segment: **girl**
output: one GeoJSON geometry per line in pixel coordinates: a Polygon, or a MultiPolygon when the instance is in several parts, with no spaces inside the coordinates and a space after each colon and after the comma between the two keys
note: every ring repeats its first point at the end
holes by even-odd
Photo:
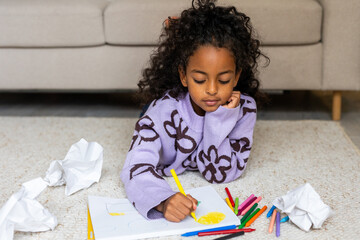
{"type": "Polygon", "coordinates": [[[178,175],[186,170],[198,170],[209,183],[225,183],[237,179],[245,170],[252,144],[252,138],[256,117],[256,99],[263,97],[259,90],[259,82],[255,76],[258,58],[264,56],[259,49],[259,41],[253,38],[252,27],[247,16],[239,12],[233,7],[218,7],[211,0],[204,1],[198,0],[197,4],[193,3],[191,8],[182,12],[180,18],[169,18],[160,38],[160,45],[151,58],[150,67],[143,70],[143,78],[139,83],[140,93],[144,103],[152,102],[143,117],[138,120],[132,140],[121,175],[128,198],[145,218],[152,219],[163,217],[170,221],[179,222],[196,209],[197,201],[189,195],[185,196],[172,190],[162,176],[171,176],[170,170],[174,169],[178,175]]]}

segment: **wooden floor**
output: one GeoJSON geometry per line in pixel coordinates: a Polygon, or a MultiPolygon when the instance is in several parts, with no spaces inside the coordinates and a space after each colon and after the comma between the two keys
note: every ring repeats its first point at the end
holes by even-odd
{"type": "MultiPolygon", "coordinates": [[[[133,93],[77,93],[55,93],[51,94],[47,93],[0,93],[0,116],[56,116],[79,117],[138,117],[141,110],[137,103],[132,99],[133,93]]],[[[288,91],[280,93],[269,93],[271,102],[258,110],[258,119],[263,120],[301,120],[308,119],[327,120],[331,121],[331,115],[332,93],[319,91],[288,91]]],[[[339,122],[343,127],[356,146],[360,149],[360,92],[343,92],[342,105],[342,117],[339,122]]]]}

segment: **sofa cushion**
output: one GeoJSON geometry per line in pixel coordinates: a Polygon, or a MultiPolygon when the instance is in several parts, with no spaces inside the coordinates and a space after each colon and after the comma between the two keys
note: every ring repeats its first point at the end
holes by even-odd
{"type": "Polygon", "coordinates": [[[103,44],[105,43],[103,31],[103,11],[108,2],[105,0],[1,0],[0,5],[0,47],[48,47],[87,46],[103,44]]]}
{"type": "MultiPolygon", "coordinates": [[[[308,44],[319,42],[321,38],[322,9],[320,4],[315,0],[219,0],[218,5],[234,5],[239,10],[250,16],[253,25],[260,36],[260,39],[264,45],[285,45],[308,44]]],[[[115,0],[109,4],[104,13],[105,29],[105,37],[107,42],[111,44],[128,45],[157,45],[163,22],[169,16],[179,16],[182,10],[191,7],[191,0],[155,0],[151,1],[141,0],[115,0]]]]}

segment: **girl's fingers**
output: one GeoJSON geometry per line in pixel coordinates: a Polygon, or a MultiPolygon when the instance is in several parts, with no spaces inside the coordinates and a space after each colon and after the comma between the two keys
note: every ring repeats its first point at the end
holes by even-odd
{"type": "Polygon", "coordinates": [[[239,96],[240,98],[240,93],[241,95],[240,91],[233,91],[233,95],[239,96]]]}
{"type": "Polygon", "coordinates": [[[180,222],[182,219],[178,217],[172,213],[171,213],[167,212],[169,213],[164,214],[164,216],[168,221],[175,222],[180,222]]]}
{"type": "Polygon", "coordinates": [[[229,100],[229,105],[228,103],[229,108],[234,108],[234,107],[236,104],[236,99],[233,95],[229,100]]]}
{"type": "Polygon", "coordinates": [[[191,195],[187,196],[184,196],[184,195],[180,193],[176,193],[165,202],[164,212],[164,216],[167,220],[175,222],[178,222],[182,220],[194,210],[194,203],[195,201],[197,203],[196,199],[192,198],[191,195]]]}
{"type": "Polygon", "coordinates": [[[186,212],[190,212],[181,204],[180,204],[176,206],[168,206],[165,212],[164,213],[164,217],[168,220],[174,222],[179,222],[184,219],[187,215],[186,212]]]}
{"type": "Polygon", "coordinates": [[[239,91],[234,91],[230,99],[231,99],[232,106],[230,107],[234,108],[238,106],[240,102],[240,97],[241,95],[239,91]]]}
{"type": "Polygon", "coordinates": [[[186,216],[190,215],[192,209],[188,206],[183,203],[181,203],[176,206],[177,207],[172,208],[170,212],[173,217],[177,220],[177,219],[181,221],[182,220],[186,218],[186,216]]]}
{"type": "Polygon", "coordinates": [[[192,201],[193,205],[192,209],[195,211],[197,207],[198,201],[189,194],[187,194],[187,197],[192,201]]]}
{"type": "Polygon", "coordinates": [[[234,108],[238,106],[239,102],[238,98],[237,98],[233,96],[229,99],[228,103],[229,102],[228,104],[223,107],[231,108],[234,108]]]}

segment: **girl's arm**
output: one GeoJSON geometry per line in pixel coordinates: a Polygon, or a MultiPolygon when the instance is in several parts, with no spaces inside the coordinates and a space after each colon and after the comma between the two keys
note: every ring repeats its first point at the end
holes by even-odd
{"type": "Polygon", "coordinates": [[[135,129],[130,148],[126,158],[125,163],[121,175],[121,179],[124,184],[127,196],[129,200],[146,219],[154,219],[163,217],[163,214],[155,209],[156,207],[175,193],[163,178],[156,170],[160,158],[159,154],[162,148],[160,138],[158,133],[154,127],[155,124],[149,116],[143,116],[136,124],[135,129]]]}
{"type": "Polygon", "coordinates": [[[228,108],[221,105],[215,112],[207,112],[205,116],[203,139],[199,145],[197,151],[196,160],[199,170],[205,178],[212,183],[222,183],[232,181],[239,177],[245,169],[253,141],[253,131],[256,120],[256,103],[250,96],[241,96],[240,105],[234,108],[228,108]]]}

